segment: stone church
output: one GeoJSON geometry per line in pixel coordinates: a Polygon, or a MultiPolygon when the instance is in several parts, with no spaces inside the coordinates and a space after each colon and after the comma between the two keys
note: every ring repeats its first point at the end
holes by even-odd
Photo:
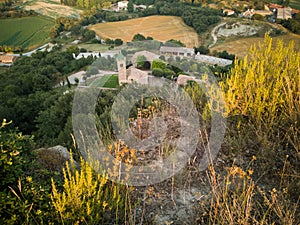
{"type": "Polygon", "coordinates": [[[151,64],[152,61],[159,58],[159,56],[149,52],[144,51],[142,52],[138,52],[133,55],[132,60],[134,65],[130,66],[127,69],[126,64],[126,58],[120,51],[120,53],[117,58],[118,74],[119,81],[119,85],[126,83],[135,82],[141,84],[148,84],[149,80],[148,81],[149,76],[148,72],[140,69],[136,68],[136,60],[139,55],[142,55],[146,57],[147,61],[151,64]]]}

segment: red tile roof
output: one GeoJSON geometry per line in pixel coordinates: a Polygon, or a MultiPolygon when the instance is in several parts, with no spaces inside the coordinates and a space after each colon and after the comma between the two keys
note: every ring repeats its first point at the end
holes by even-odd
{"type": "Polygon", "coordinates": [[[272,3],[271,2],[268,6],[270,7],[268,8],[278,9],[279,8],[283,8],[283,6],[281,5],[276,4],[272,3]]]}

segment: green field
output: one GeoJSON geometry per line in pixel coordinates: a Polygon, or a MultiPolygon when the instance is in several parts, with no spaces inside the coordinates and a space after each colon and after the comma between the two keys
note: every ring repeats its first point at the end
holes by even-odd
{"type": "Polygon", "coordinates": [[[50,28],[54,25],[54,21],[48,17],[38,16],[33,17],[13,18],[5,19],[1,19],[0,26],[0,45],[15,46],[19,46],[23,48],[27,48],[34,47],[38,46],[48,41],[49,39],[50,28]]]}
{"type": "Polygon", "coordinates": [[[90,87],[97,87],[112,88],[116,88],[118,85],[118,75],[105,75],[99,79],[94,80],[90,85],[90,87]],[[108,79],[106,82],[107,77],[108,79]]]}

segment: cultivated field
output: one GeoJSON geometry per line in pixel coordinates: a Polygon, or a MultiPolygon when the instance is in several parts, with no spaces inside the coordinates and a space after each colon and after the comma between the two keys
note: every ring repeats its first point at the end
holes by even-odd
{"type": "MultiPolygon", "coordinates": [[[[251,37],[247,38],[242,38],[237,40],[225,42],[210,49],[211,53],[215,50],[217,51],[221,51],[225,50],[230,53],[235,54],[238,58],[242,58],[247,54],[250,47],[251,46],[258,43],[259,42],[263,42],[264,38],[260,37],[251,37]]],[[[300,52],[300,37],[299,35],[291,34],[287,34],[285,35],[281,35],[277,37],[273,37],[273,40],[283,39],[284,43],[288,43],[290,41],[294,41],[295,45],[295,49],[300,52]]]]}
{"type": "Polygon", "coordinates": [[[0,45],[16,46],[20,46],[24,48],[28,48],[40,45],[48,41],[49,37],[50,28],[54,25],[54,21],[49,18],[41,16],[33,16],[35,17],[13,18],[5,19],[1,19],[0,26],[1,35],[0,36],[0,45]]]}
{"type": "Polygon", "coordinates": [[[94,25],[88,28],[95,31],[97,35],[104,39],[108,38],[113,39],[121,38],[123,41],[127,42],[131,41],[134,35],[138,33],[142,34],[146,37],[148,36],[152,37],[156,40],[162,41],[166,41],[172,39],[179,40],[183,43],[188,47],[198,46],[199,44],[198,36],[194,29],[184,24],[181,18],[172,16],[151,16],[149,17],[139,18],[125,21],[117,22],[102,23],[94,25]]]}
{"type": "Polygon", "coordinates": [[[61,5],[59,0],[24,0],[23,3],[25,9],[28,10],[33,10],[43,15],[45,15],[53,18],[64,17],[72,17],[79,18],[81,13],[83,13],[83,11],[75,8],[63,5],[61,5]]]}

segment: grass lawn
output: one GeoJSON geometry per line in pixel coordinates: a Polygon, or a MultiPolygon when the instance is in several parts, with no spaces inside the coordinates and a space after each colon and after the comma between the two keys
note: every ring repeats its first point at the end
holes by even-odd
{"type": "Polygon", "coordinates": [[[107,49],[111,46],[99,44],[89,44],[83,43],[85,44],[78,44],[78,47],[83,48],[88,50],[86,51],[94,51],[105,52],[109,50],[107,49]]]}
{"type": "Polygon", "coordinates": [[[188,47],[193,47],[199,45],[199,40],[198,35],[194,29],[186,25],[180,17],[170,16],[150,16],[146,17],[140,18],[117,22],[100,23],[89,27],[90,30],[94,30],[97,35],[104,39],[108,38],[113,39],[121,38],[124,42],[128,42],[132,40],[133,36],[138,33],[144,35],[145,37],[150,36],[157,40],[162,41],[166,41],[172,39],[179,40],[184,43],[188,47]]]}
{"type": "Polygon", "coordinates": [[[15,46],[20,46],[24,48],[36,47],[43,44],[49,40],[50,29],[54,24],[53,20],[47,17],[41,16],[32,16],[34,17],[13,18],[5,19],[1,19],[0,26],[1,35],[0,36],[0,45],[15,46]]]}
{"type": "Polygon", "coordinates": [[[99,87],[112,88],[116,88],[118,85],[118,75],[104,75],[103,77],[96,79],[88,86],[93,87],[99,87]],[[106,82],[107,77],[108,79],[106,82]]]}

